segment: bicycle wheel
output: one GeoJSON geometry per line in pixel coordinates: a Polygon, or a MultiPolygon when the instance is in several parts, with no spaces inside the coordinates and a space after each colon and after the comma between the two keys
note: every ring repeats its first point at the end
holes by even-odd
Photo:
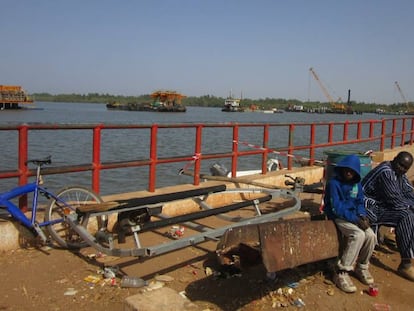
{"type": "MultiPolygon", "coordinates": [[[[61,221],[48,225],[48,230],[52,238],[61,246],[65,248],[81,248],[88,245],[70,226],[70,225],[63,220],[64,216],[66,215],[75,213],[76,207],[89,204],[94,204],[103,202],[100,196],[87,188],[75,186],[71,186],[63,189],[57,193],[56,197],[46,209],[45,220],[48,221],[61,221]]],[[[102,216],[90,218],[88,213],[79,217],[79,223],[89,231],[93,235],[100,229],[103,224],[102,216]]]]}

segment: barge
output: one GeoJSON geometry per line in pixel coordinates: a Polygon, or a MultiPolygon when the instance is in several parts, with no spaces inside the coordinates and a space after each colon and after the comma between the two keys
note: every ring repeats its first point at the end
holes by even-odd
{"type": "Polygon", "coordinates": [[[19,109],[24,108],[18,104],[33,104],[33,100],[32,100],[21,86],[9,85],[0,85],[0,110],[19,109]]]}
{"type": "Polygon", "coordinates": [[[185,95],[178,93],[174,91],[163,91],[159,90],[154,92],[150,95],[153,100],[149,103],[129,103],[111,102],[106,105],[108,110],[116,110],[139,111],[162,112],[186,112],[186,107],[182,103],[182,99],[186,97],[185,95]]]}

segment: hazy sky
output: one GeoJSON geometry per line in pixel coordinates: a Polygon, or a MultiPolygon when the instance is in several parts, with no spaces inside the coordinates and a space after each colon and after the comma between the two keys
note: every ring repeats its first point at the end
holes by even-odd
{"type": "Polygon", "coordinates": [[[346,102],[348,89],[351,89],[351,100],[389,104],[403,101],[394,84],[397,80],[407,100],[414,101],[414,1],[410,0],[253,0],[112,0],[0,0],[0,84],[20,84],[30,93],[42,92],[57,93],[105,93],[123,95],[137,95],[148,94],[157,89],[172,89],[190,96],[214,95],[224,97],[232,91],[234,95],[250,98],[277,98],[328,101],[315,79],[310,75],[309,68],[313,68],[334,100],[341,96],[346,102]]]}

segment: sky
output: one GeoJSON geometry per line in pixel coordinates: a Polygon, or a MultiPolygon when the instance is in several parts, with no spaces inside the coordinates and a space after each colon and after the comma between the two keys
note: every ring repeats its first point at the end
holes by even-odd
{"type": "Polygon", "coordinates": [[[368,103],[389,104],[404,101],[395,84],[397,80],[407,101],[414,101],[414,0],[351,0],[343,1],[319,0],[81,0],[0,0],[0,85],[21,85],[29,94],[44,92],[52,94],[71,93],[81,94],[94,93],[133,96],[148,94],[159,89],[175,90],[189,96],[210,95],[224,97],[230,95],[251,99],[270,98],[297,99],[303,101],[329,101],[321,86],[308,70],[313,68],[323,86],[332,98],[346,100],[351,89],[351,100],[368,103]]]}

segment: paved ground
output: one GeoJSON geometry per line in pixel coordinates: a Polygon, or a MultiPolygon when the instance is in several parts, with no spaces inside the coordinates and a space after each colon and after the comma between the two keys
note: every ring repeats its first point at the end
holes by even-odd
{"type": "MultiPolygon", "coordinates": [[[[66,250],[53,249],[47,250],[31,249],[3,252],[0,258],[0,290],[3,294],[0,300],[0,310],[75,310],[79,311],[94,310],[125,310],[126,299],[135,299],[143,311],[151,311],[150,306],[160,306],[150,302],[152,298],[160,302],[159,295],[165,298],[172,294],[177,300],[173,304],[171,299],[164,300],[163,310],[251,311],[256,310],[295,310],[303,304],[302,310],[392,310],[410,311],[414,309],[412,298],[414,283],[403,279],[395,273],[399,260],[390,236],[389,243],[376,251],[370,267],[379,287],[379,297],[372,297],[367,294],[367,287],[355,280],[358,290],[356,294],[346,294],[338,290],[330,281],[332,260],[326,260],[283,271],[268,277],[262,264],[242,268],[241,274],[223,273],[216,261],[215,252],[216,242],[209,242],[145,260],[130,258],[121,259],[101,255],[91,248],[84,249],[81,253],[72,253],[66,250]],[[137,288],[123,288],[119,286],[122,274],[139,277],[149,282],[149,287],[137,288]],[[104,267],[119,267],[119,272],[114,282],[104,279],[102,274],[104,267]],[[169,276],[169,282],[160,282],[160,275],[162,280],[169,276]]],[[[312,213],[319,209],[320,196],[316,194],[302,195],[303,210],[312,213]]],[[[162,236],[165,232],[159,231],[156,235],[162,236]]]]}

